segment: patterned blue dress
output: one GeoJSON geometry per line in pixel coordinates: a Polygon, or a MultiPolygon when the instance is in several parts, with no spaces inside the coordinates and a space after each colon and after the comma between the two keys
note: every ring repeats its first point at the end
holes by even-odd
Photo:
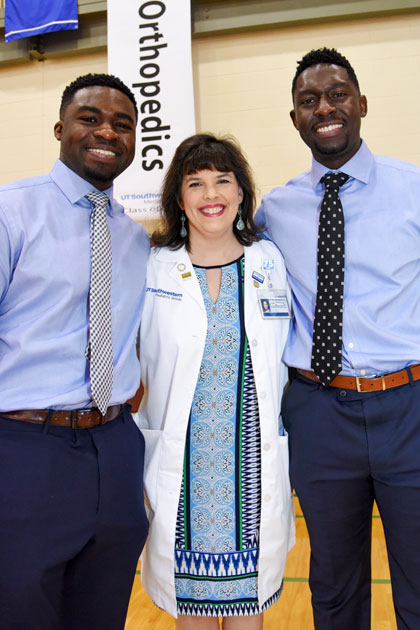
{"type": "Polygon", "coordinates": [[[175,551],[175,584],[178,614],[201,616],[233,616],[254,615],[269,607],[279,597],[279,590],[259,610],[257,585],[259,548],[258,544],[261,500],[261,481],[260,434],[257,398],[247,337],[245,333],[243,299],[244,257],[236,261],[221,267],[222,275],[220,292],[216,303],[212,302],[208,292],[205,267],[194,267],[202,292],[207,314],[208,326],[205,348],[190,415],[185,451],[183,479],[177,516],[175,551]]]}

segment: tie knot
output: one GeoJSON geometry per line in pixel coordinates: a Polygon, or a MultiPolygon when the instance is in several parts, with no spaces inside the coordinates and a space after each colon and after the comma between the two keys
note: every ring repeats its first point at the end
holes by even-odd
{"type": "Polygon", "coordinates": [[[105,193],[93,191],[87,194],[86,193],[86,198],[91,202],[95,210],[97,208],[102,209],[106,209],[108,205],[108,201],[109,201],[108,197],[105,193]]]}
{"type": "Polygon", "coordinates": [[[341,172],[336,173],[327,173],[321,178],[321,182],[324,184],[326,189],[333,189],[337,190],[349,179],[349,175],[341,172]]]}

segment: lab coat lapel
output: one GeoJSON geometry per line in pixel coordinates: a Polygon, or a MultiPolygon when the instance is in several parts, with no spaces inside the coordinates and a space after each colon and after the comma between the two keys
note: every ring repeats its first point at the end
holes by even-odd
{"type": "Polygon", "coordinates": [[[201,290],[199,284],[186,248],[183,247],[178,250],[170,250],[166,248],[161,249],[157,255],[158,259],[166,262],[171,265],[169,275],[172,279],[180,288],[180,292],[187,295],[196,301],[204,312],[205,310],[204,303],[201,290]]]}

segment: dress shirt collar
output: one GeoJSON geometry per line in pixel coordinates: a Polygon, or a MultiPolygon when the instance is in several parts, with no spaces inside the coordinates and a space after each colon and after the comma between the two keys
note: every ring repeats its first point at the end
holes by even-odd
{"type": "Polygon", "coordinates": [[[318,185],[321,186],[320,179],[328,172],[340,171],[348,174],[351,178],[356,179],[365,184],[368,183],[373,165],[374,159],[372,154],[364,141],[363,140],[360,148],[352,158],[338,169],[330,169],[313,159],[312,158],[311,180],[314,191],[318,185]]]}
{"type": "Polygon", "coordinates": [[[124,212],[123,207],[114,200],[113,195],[113,186],[103,191],[99,191],[87,181],[82,178],[69,168],[58,158],[50,173],[50,177],[60,189],[71,204],[78,204],[91,209],[91,204],[85,197],[88,192],[104,192],[108,197],[110,201],[108,212],[112,215],[118,215],[124,212]]]}

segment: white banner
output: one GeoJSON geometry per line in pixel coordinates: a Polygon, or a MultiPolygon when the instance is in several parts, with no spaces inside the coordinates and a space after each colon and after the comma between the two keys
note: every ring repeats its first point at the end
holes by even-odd
{"type": "Polygon", "coordinates": [[[159,218],[160,190],[162,180],[176,148],[181,141],[195,132],[193,85],[192,78],[190,0],[108,0],[108,64],[109,72],[121,78],[135,94],[139,111],[139,119],[137,129],[136,156],[131,166],[116,179],[114,190],[116,199],[124,206],[127,214],[136,220],[159,218]]]}

